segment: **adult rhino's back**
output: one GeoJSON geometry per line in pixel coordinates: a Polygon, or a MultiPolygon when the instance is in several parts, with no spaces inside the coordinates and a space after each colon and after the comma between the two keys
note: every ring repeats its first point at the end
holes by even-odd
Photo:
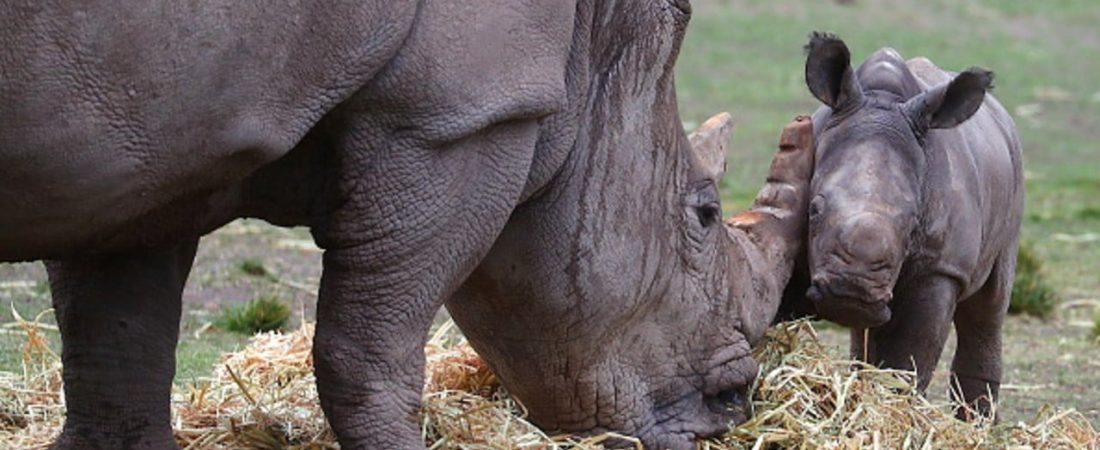
{"type": "Polygon", "coordinates": [[[143,2],[5,2],[0,12],[0,134],[0,260],[38,259],[118,240],[115,235],[136,221],[160,214],[170,203],[172,220],[151,220],[158,224],[186,227],[200,226],[177,219],[201,220],[215,207],[203,195],[234,183],[261,166],[284,155],[331,109],[366,83],[396,53],[414,17],[414,6],[399,1],[392,4],[289,2],[182,2],[167,0],[153,3],[143,2]]]}

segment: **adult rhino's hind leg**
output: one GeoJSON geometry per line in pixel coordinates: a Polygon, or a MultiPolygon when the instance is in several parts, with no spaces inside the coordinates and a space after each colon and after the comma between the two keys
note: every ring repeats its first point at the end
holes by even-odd
{"type": "Polygon", "coordinates": [[[54,307],[62,339],[63,380],[67,409],[65,426],[53,449],[177,449],[170,423],[170,390],[175,371],[175,355],[181,308],[180,296],[192,263],[198,238],[175,245],[135,250],[91,258],[47,262],[54,307]]]}
{"type": "Polygon", "coordinates": [[[992,271],[989,278],[980,290],[959,304],[954,317],[957,337],[957,348],[952,364],[951,396],[959,405],[955,414],[961,419],[971,419],[975,413],[985,417],[992,417],[998,396],[1002,373],[1002,326],[1009,305],[1014,277],[1017,249],[1013,246],[999,258],[992,271]]]}
{"type": "Polygon", "coordinates": [[[315,369],[321,405],[344,449],[423,449],[418,417],[423,387],[424,363],[423,347],[436,312],[485,255],[503,227],[524,186],[537,135],[536,121],[524,120],[495,125],[443,145],[429,145],[412,137],[353,139],[342,158],[346,158],[340,178],[339,209],[312,228],[316,241],[325,250],[314,346],[315,369]]]}

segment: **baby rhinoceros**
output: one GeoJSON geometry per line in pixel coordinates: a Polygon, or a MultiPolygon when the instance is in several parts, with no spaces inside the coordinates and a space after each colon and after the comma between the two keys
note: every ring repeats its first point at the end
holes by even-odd
{"type": "Polygon", "coordinates": [[[812,94],[825,105],[815,113],[816,167],[811,186],[809,264],[811,280],[806,296],[820,317],[852,328],[851,355],[885,367],[916,370],[921,391],[927,388],[953,321],[956,327],[957,347],[952,366],[952,397],[967,406],[958,409],[961,418],[977,412],[988,416],[997,397],[1002,371],[1000,330],[1011,296],[1024,195],[1020,146],[1012,118],[988,92],[993,73],[974,67],[956,75],[942,70],[923,57],[906,61],[892,48],[879,49],[854,71],[850,65],[850,53],[844,42],[834,36],[814,33],[807,47],[806,82],[812,94]]]}

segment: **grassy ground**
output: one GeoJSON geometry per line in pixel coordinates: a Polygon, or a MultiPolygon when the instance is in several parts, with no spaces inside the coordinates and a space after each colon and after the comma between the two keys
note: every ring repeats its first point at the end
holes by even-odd
{"type": "MultiPolygon", "coordinates": [[[[1066,301],[1096,300],[1100,292],[1100,150],[1100,28],[1100,6],[1093,0],[1036,2],[1029,0],[856,0],[848,6],[831,1],[696,0],[694,17],[677,66],[678,91],[684,121],[699,123],[715,111],[730,110],[737,122],[724,189],[727,213],[745,207],[763,180],[780,129],[793,115],[810,112],[817,106],[802,82],[803,45],[810,30],[835,31],[848,42],[857,61],[881,46],[893,46],[906,56],[924,55],[950,70],[980,65],[997,71],[996,94],[1017,119],[1025,151],[1028,197],[1024,234],[1046,260],[1049,277],[1066,301]]],[[[306,231],[279,229],[244,220],[203,239],[186,294],[177,381],[185,382],[207,373],[219,354],[242,344],[243,338],[206,327],[225,304],[240,304],[256,296],[273,294],[288,299],[297,317],[311,317],[315,299],[308,289],[317,284],[321,256],[309,243],[306,231]],[[246,275],[238,266],[245,260],[259,261],[278,281],[246,275]]],[[[1016,318],[1007,324],[1006,383],[1002,413],[1007,420],[1027,419],[1044,401],[1085,411],[1100,426],[1100,346],[1088,341],[1084,320],[1091,317],[1090,301],[1077,308],[1062,308],[1058,317],[1047,322],[1016,318]]],[[[50,306],[41,264],[0,264],[0,324],[11,322],[10,303],[26,318],[50,306]]],[[[18,370],[21,338],[0,327],[0,370],[18,370]]],[[[842,355],[847,333],[830,328],[821,334],[842,355]]],[[[941,376],[931,393],[939,396],[946,385],[941,376]]]]}

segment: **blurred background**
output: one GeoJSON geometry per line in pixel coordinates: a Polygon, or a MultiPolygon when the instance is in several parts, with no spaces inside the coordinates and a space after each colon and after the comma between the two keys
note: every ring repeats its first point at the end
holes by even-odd
{"type": "MultiPolygon", "coordinates": [[[[995,94],[1015,118],[1023,144],[1028,195],[1022,234],[1026,244],[1014,299],[1014,314],[1006,326],[1006,370],[1000,408],[1002,420],[1028,420],[1046,403],[1082,411],[1100,427],[1100,204],[1100,2],[1092,0],[695,0],[693,17],[677,64],[676,76],[681,115],[688,131],[717,111],[730,111],[736,122],[722,193],[727,216],[747,207],[763,181],[781,129],[794,115],[811,113],[818,105],[803,83],[804,45],[811,30],[835,32],[847,42],[856,64],[879,47],[891,46],[906,57],[925,56],[949,71],[978,65],[996,71],[995,94]]],[[[312,317],[321,256],[304,229],[279,229],[254,220],[237,221],[202,240],[186,294],[176,383],[186,383],[207,375],[220,354],[242,346],[251,330],[290,327],[312,317]]],[[[24,339],[15,320],[15,313],[29,320],[51,306],[42,264],[0,264],[0,371],[20,372],[24,339]]],[[[821,336],[839,358],[847,355],[847,332],[820,322],[821,336]]],[[[951,339],[929,396],[942,399],[953,343],[951,339]]],[[[42,322],[52,323],[52,314],[45,314],[42,322]]],[[[57,334],[48,334],[56,348],[57,334]]]]}

